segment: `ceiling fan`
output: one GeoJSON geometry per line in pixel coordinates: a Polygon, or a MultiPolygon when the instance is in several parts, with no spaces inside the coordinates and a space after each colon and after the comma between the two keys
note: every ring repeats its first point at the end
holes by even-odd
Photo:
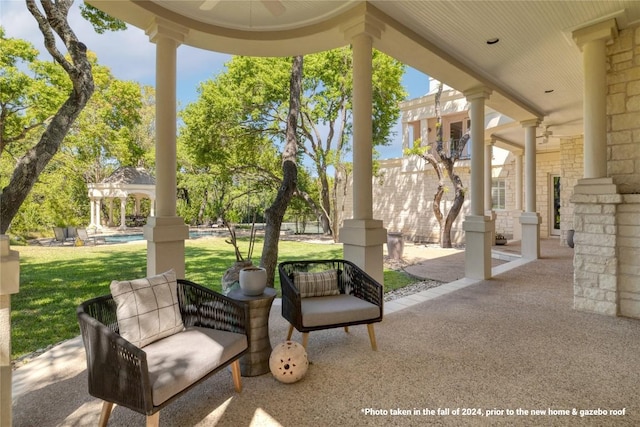
{"type": "Polygon", "coordinates": [[[549,125],[545,125],[547,126],[544,126],[544,130],[541,135],[536,136],[536,140],[538,138],[542,138],[542,140],[538,143],[540,144],[544,144],[548,143],[549,139],[549,137],[553,135],[553,132],[549,130],[549,125]]]}
{"type": "MultiPolygon", "coordinates": [[[[285,7],[280,0],[259,0],[263,5],[272,15],[276,16],[280,16],[286,11],[285,7]]],[[[215,8],[221,0],[204,0],[200,6],[200,10],[209,11],[215,8]]]]}

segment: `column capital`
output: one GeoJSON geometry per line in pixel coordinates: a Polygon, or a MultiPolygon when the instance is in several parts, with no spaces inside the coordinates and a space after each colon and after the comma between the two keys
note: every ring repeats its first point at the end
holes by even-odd
{"type": "Polygon", "coordinates": [[[521,124],[523,128],[533,127],[537,127],[540,125],[541,121],[540,119],[536,118],[537,119],[532,119],[521,121],[521,124]]]}
{"type": "Polygon", "coordinates": [[[618,36],[618,30],[615,18],[612,18],[607,20],[591,25],[577,29],[572,32],[572,36],[574,41],[582,51],[584,45],[590,42],[601,40],[607,43],[612,41],[618,36]]]}
{"type": "Polygon", "coordinates": [[[376,18],[368,14],[365,14],[354,19],[343,25],[341,29],[345,36],[345,40],[351,42],[356,36],[365,35],[373,39],[380,39],[385,28],[385,24],[376,18]]]}
{"type": "Polygon", "coordinates": [[[476,87],[469,90],[463,92],[463,94],[468,101],[479,99],[488,99],[492,93],[492,89],[482,86],[476,87]]]}
{"type": "Polygon", "coordinates": [[[177,45],[182,44],[189,32],[189,29],[166,20],[156,17],[147,27],[144,34],[148,35],[151,42],[156,43],[162,37],[171,39],[177,42],[177,45]]]}

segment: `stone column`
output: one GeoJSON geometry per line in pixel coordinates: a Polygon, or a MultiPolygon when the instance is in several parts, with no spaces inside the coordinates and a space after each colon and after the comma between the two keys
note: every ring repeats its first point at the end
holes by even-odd
{"type": "Polygon", "coordinates": [[[515,157],[515,184],[514,182],[515,205],[513,215],[514,220],[513,223],[513,240],[522,240],[522,229],[520,223],[515,219],[520,217],[522,213],[523,177],[523,156],[521,151],[514,151],[513,153],[515,157]]]}
{"type": "Polygon", "coordinates": [[[618,282],[619,275],[618,228],[617,210],[623,199],[612,179],[607,176],[607,126],[606,103],[607,84],[606,71],[607,67],[606,44],[616,37],[618,32],[615,19],[611,19],[572,32],[574,40],[581,50],[583,55],[584,89],[583,99],[584,119],[584,179],[579,179],[570,202],[574,203],[574,308],[614,316],[620,313],[618,282]]]}
{"type": "Polygon", "coordinates": [[[176,190],[177,186],[176,175],[177,164],[176,155],[177,116],[176,85],[177,49],[188,30],[157,18],[145,32],[156,45],[156,213],[149,218],[144,228],[144,236],[147,241],[147,275],[158,274],[173,268],[178,278],[185,278],[185,240],[189,236],[188,227],[176,213],[176,190]]]}
{"type": "Polygon", "coordinates": [[[520,217],[520,222],[522,229],[521,253],[524,259],[536,259],[540,258],[540,231],[541,217],[536,210],[536,129],[541,121],[534,119],[522,122],[525,132],[525,210],[520,217]]]}
{"type": "Polygon", "coordinates": [[[11,355],[11,303],[10,305],[11,294],[15,294],[19,292],[20,267],[19,262],[19,253],[10,249],[9,235],[0,235],[0,354],[0,427],[11,427],[12,423],[12,378],[11,355]]]}
{"type": "Polygon", "coordinates": [[[482,87],[463,93],[470,103],[471,139],[471,170],[470,187],[471,205],[470,214],[466,216],[463,224],[466,245],[465,252],[465,277],[473,279],[487,279],[491,277],[491,250],[492,242],[491,238],[494,231],[494,223],[484,215],[484,173],[485,169],[484,152],[484,144],[485,100],[491,95],[491,90],[482,87]]]}
{"type": "Polygon", "coordinates": [[[366,15],[344,29],[346,39],[352,44],[353,60],[353,218],[344,221],[344,225],[339,234],[340,240],[344,245],[344,253],[345,259],[352,261],[379,282],[383,284],[383,245],[386,241],[386,233],[381,220],[373,219],[372,190],[373,165],[372,136],[372,59],[373,37],[380,37],[382,29],[381,24],[370,17],[366,15]]]}

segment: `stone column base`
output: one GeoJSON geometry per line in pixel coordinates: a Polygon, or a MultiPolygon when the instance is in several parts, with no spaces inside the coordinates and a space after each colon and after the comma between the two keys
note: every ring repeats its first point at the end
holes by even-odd
{"type": "Polygon", "coordinates": [[[149,217],[147,223],[143,229],[144,237],[147,241],[147,274],[150,276],[164,272],[172,268],[175,270],[177,278],[185,278],[185,248],[184,241],[189,238],[189,228],[181,217],[149,217]]]}
{"type": "MultiPolygon", "coordinates": [[[[612,316],[620,315],[620,299],[617,281],[621,278],[619,254],[618,229],[625,222],[624,218],[619,218],[618,213],[619,205],[624,203],[623,196],[619,194],[612,178],[585,178],[578,181],[570,201],[574,204],[574,306],[576,310],[592,312],[612,316]]],[[[629,247],[625,253],[632,253],[629,247]]],[[[637,257],[633,264],[637,264],[637,257]]]]}
{"type": "Polygon", "coordinates": [[[469,215],[465,217],[463,224],[463,228],[465,232],[465,240],[466,244],[465,251],[465,278],[484,280],[491,278],[491,247],[493,242],[492,237],[495,231],[494,224],[489,217],[469,215]]]}
{"type": "Polygon", "coordinates": [[[387,240],[387,233],[381,220],[370,219],[364,220],[349,219],[344,221],[344,226],[339,230],[340,241],[343,245],[344,258],[352,262],[357,265],[378,282],[384,284],[383,267],[383,245],[387,240]]]}
{"type": "Polygon", "coordinates": [[[524,259],[540,259],[540,232],[541,216],[536,212],[523,212],[520,216],[520,222],[522,230],[521,253],[524,259]]]}

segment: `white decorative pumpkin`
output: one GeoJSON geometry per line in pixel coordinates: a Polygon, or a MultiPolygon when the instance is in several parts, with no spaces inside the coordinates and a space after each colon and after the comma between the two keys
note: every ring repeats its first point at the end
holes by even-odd
{"type": "Polygon", "coordinates": [[[269,366],[272,373],[277,380],[284,383],[293,383],[299,381],[306,374],[308,367],[308,362],[307,353],[304,347],[299,343],[292,341],[286,341],[274,347],[269,360],[269,366]]]}

